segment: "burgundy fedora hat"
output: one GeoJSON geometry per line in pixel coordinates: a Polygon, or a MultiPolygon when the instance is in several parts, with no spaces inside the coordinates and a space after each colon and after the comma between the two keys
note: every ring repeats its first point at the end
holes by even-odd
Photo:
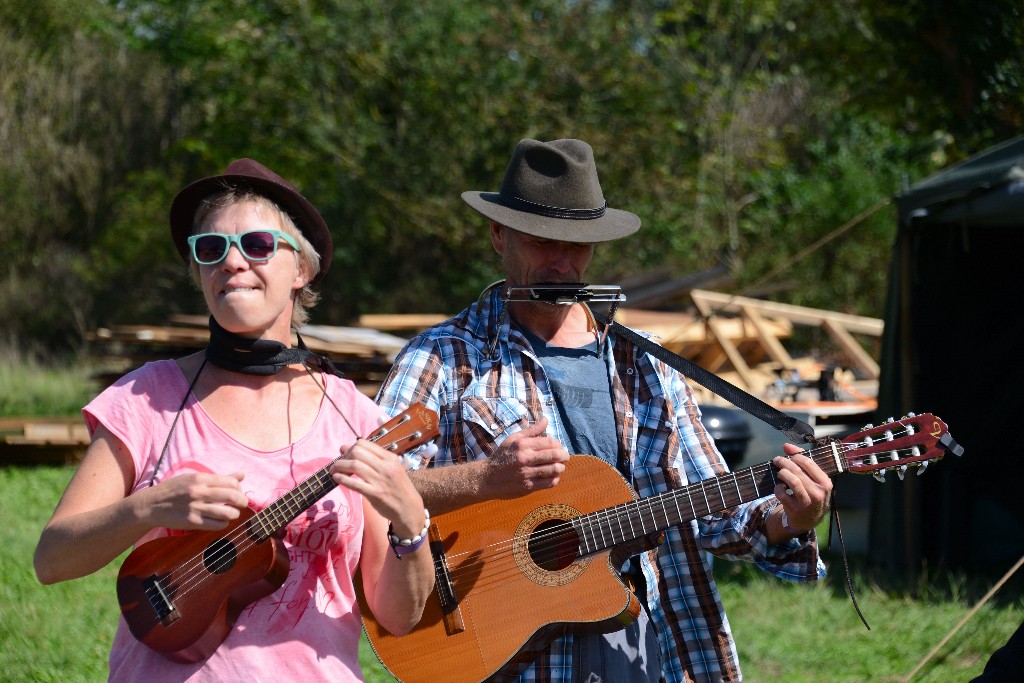
{"type": "Polygon", "coordinates": [[[554,240],[572,242],[599,242],[613,240],[632,234],[639,229],[641,221],[635,214],[607,207],[600,185],[592,148],[585,141],[564,139],[547,142],[525,139],[519,142],[507,167],[498,192],[469,191],[462,194],[463,200],[482,215],[510,228],[532,235],[554,240]]]}
{"type": "Polygon", "coordinates": [[[274,202],[291,217],[296,226],[313,246],[320,257],[320,269],[310,283],[315,283],[322,279],[331,264],[333,253],[333,241],[326,223],[311,202],[301,195],[293,185],[269,169],[253,159],[243,158],[230,163],[223,174],[201,179],[190,184],[180,191],[172,202],[170,213],[170,222],[172,238],[181,257],[188,262],[190,256],[187,241],[192,232],[195,215],[203,198],[233,188],[248,189],[268,198],[274,202]]]}

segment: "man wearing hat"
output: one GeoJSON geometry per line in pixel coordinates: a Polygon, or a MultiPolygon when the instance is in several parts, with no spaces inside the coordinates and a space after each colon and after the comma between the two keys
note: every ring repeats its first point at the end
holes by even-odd
{"type": "Polygon", "coordinates": [[[35,570],[44,585],[76,578],[98,571],[135,545],[122,567],[117,590],[122,613],[108,662],[111,681],[363,680],[357,655],[361,616],[352,589],[358,567],[366,600],[379,621],[393,632],[405,633],[418,621],[434,578],[430,553],[419,549],[429,514],[394,453],[361,438],[379,433],[382,411],[350,382],[333,373],[333,364],[290,341],[316,296],[308,286],[320,279],[331,261],[332,237],[316,209],[286,180],[253,159],[239,159],[221,174],[197,180],[178,193],[170,212],[171,237],[211,310],[208,348],[182,358],[150,362],[119,379],[83,409],[92,439],[80,466],[43,531],[35,555],[35,570]]]}
{"type": "MultiPolygon", "coordinates": [[[[440,412],[439,452],[432,462],[417,463],[412,479],[431,511],[441,512],[482,500],[513,499],[538,489],[571,485],[560,480],[570,453],[592,454],[616,468],[643,498],[726,472],[728,468],[700,420],[700,413],[684,377],[631,344],[605,332],[585,303],[557,303],[509,298],[509,288],[552,283],[582,283],[596,244],[625,237],[640,229],[637,215],[608,207],[601,189],[591,146],[579,140],[521,141],[516,147],[498,192],[465,192],[462,199],[489,220],[490,239],[503,264],[506,279],[490,287],[466,310],[412,339],[400,354],[378,396],[378,403],[391,415],[418,401],[440,412]]],[[[775,494],[666,531],[652,549],[633,557],[623,568],[643,606],[636,621],[624,630],[603,635],[581,635],[568,629],[530,657],[520,681],[737,681],[741,676],[731,632],[711,571],[710,555],[752,561],[769,573],[792,580],[814,580],[825,576],[813,530],[825,515],[832,482],[808,457],[775,458],[779,473],[775,494]]],[[[798,454],[801,449],[787,444],[786,454],[798,454]]],[[[516,619],[514,597],[507,618],[516,619]]]]}

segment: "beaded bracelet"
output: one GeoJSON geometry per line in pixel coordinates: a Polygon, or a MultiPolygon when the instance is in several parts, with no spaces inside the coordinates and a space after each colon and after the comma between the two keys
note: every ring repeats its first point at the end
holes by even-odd
{"type": "Polygon", "coordinates": [[[416,551],[423,543],[427,539],[430,522],[430,515],[428,510],[424,508],[425,518],[425,522],[423,528],[419,534],[411,538],[401,538],[393,533],[393,525],[389,521],[388,534],[388,539],[391,547],[396,557],[401,560],[402,556],[416,551]]]}

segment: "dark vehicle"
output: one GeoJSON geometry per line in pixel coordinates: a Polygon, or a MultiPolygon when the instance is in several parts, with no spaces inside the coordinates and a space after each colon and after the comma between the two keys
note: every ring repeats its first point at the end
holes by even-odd
{"type": "Polygon", "coordinates": [[[752,437],[752,432],[744,414],[741,410],[714,405],[705,404],[701,406],[702,422],[713,438],[719,450],[729,467],[734,469],[742,462],[748,443],[752,437]]]}

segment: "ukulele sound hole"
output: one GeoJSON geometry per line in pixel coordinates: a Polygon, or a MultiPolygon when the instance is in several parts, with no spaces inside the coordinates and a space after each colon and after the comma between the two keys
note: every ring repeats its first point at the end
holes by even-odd
{"type": "Polygon", "coordinates": [[[228,571],[234,564],[237,558],[237,552],[234,544],[225,539],[220,539],[207,547],[203,555],[204,564],[209,572],[216,574],[220,574],[228,571]]]}
{"type": "Polygon", "coordinates": [[[579,538],[572,526],[563,520],[549,520],[538,525],[531,534],[528,546],[529,553],[534,562],[543,569],[554,572],[564,569],[573,563],[578,556],[579,538]]]}

